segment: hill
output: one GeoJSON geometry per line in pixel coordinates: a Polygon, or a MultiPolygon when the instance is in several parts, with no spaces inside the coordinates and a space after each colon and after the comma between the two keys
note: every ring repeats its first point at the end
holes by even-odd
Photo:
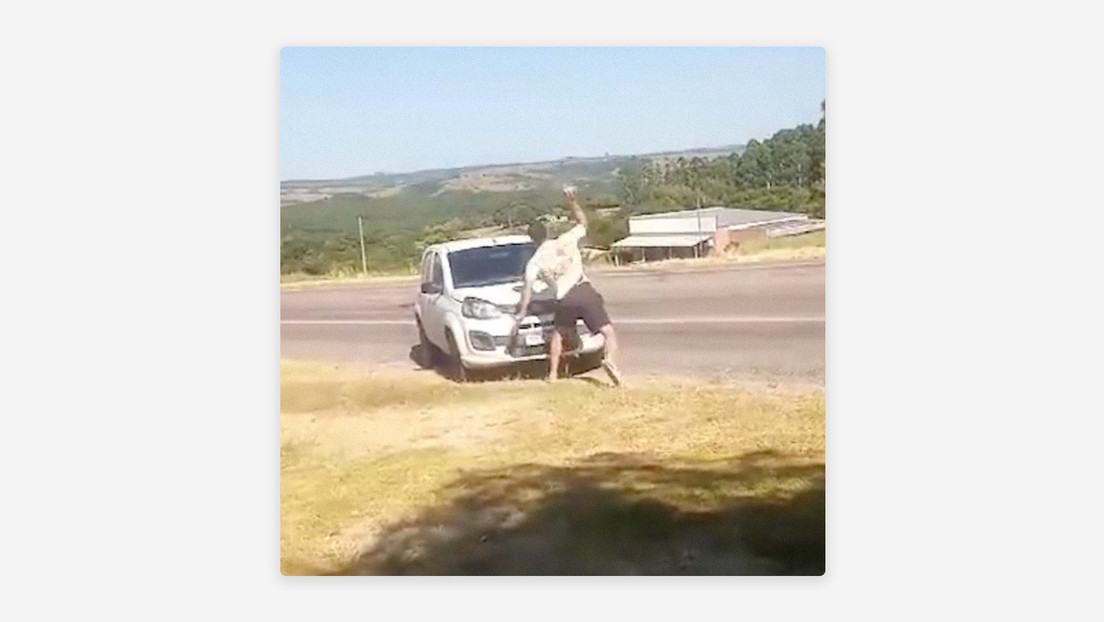
{"type": "Polygon", "coordinates": [[[316,202],[342,195],[351,195],[372,198],[389,198],[404,193],[422,196],[437,196],[453,191],[512,193],[556,189],[565,184],[585,184],[602,185],[615,182],[618,169],[633,158],[658,162],[693,157],[709,158],[743,152],[744,145],[727,146],[633,155],[610,155],[598,157],[568,157],[552,161],[479,165],[398,173],[377,173],[340,179],[322,180],[287,180],[281,182],[281,206],[316,202]]]}

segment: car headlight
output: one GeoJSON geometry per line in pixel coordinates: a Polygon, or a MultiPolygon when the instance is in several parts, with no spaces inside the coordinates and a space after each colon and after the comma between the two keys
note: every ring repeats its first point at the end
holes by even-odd
{"type": "Polygon", "coordinates": [[[479,331],[469,331],[469,338],[474,350],[489,351],[494,350],[496,344],[494,337],[487,333],[479,331]]]}
{"type": "Polygon", "coordinates": [[[495,305],[487,301],[472,297],[462,300],[462,314],[466,317],[477,319],[492,319],[502,316],[502,311],[495,305]]]}

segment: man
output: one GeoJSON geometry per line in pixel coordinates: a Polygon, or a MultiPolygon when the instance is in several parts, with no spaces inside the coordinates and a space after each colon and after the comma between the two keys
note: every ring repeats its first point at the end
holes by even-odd
{"type": "Polygon", "coordinates": [[[556,298],[554,317],[554,329],[549,354],[549,380],[557,380],[565,336],[575,342],[577,321],[581,319],[592,333],[601,333],[605,341],[605,353],[602,366],[615,384],[620,386],[622,382],[621,374],[616,365],[617,339],[604,305],[604,301],[583,273],[579,242],[586,234],[586,217],[575,196],[574,188],[565,188],[564,193],[577,224],[571,229],[554,240],[549,240],[546,227],[538,221],[529,226],[528,233],[538,247],[526,266],[524,289],[515,319],[518,323],[526,316],[533,286],[538,279],[552,287],[556,298]]]}

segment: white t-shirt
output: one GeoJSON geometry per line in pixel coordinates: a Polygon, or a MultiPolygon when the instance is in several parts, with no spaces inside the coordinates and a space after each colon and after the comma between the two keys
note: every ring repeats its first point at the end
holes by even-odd
{"type": "Polygon", "coordinates": [[[574,285],[585,279],[583,272],[579,241],[587,234],[584,225],[578,224],[554,240],[547,240],[541,244],[527,264],[525,272],[526,286],[531,288],[538,279],[553,287],[556,299],[562,299],[574,285]]]}

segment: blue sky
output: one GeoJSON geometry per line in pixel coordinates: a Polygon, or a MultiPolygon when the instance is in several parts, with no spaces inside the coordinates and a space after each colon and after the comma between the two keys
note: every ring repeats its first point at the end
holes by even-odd
{"type": "Polygon", "coordinates": [[[825,93],[825,60],[823,48],[283,48],[280,71],[280,179],[324,179],[455,166],[546,160],[564,157],[638,153],[743,143],[801,123],[816,123],[825,93]]]}

